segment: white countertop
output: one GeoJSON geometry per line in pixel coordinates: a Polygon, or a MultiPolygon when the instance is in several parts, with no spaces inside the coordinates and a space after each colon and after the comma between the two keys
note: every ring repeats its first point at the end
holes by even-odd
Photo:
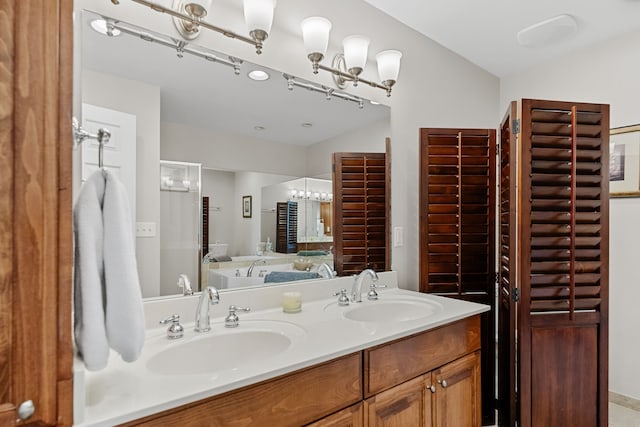
{"type": "MultiPolygon", "coordinates": [[[[203,335],[194,331],[193,318],[198,297],[168,298],[145,302],[148,329],[146,342],[140,358],[134,363],[124,363],[117,354],[112,353],[107,369],[97,372],[84,371],[81,362],[76,364],[74,384],[74,397],[75,426],[110,426],[139,418],[288,373],[393,340],[438,327],[489,310],[488,306],[404,290],[397,288],[395,272],[379,273],[381,283],[385,283],[389,288],[379,290],[379,302],[386,299],[419,298],[429,302],[436,310],[431,316],[399,322],[361,322],[343,318],[343,308],[336,305],[337,298],[330,295],[342,288],[350,289],[352,277],[310,281],[244,290],[221,294],[221,304],[213,307],[212,329],[218,333],[236,333],[243,329],[268,328],[270,324],[286,324],[293,344],[284,352],[252,364],[218,372],[211,370],[196,374],[170,375],[153,373],[146,368],[149,359],[163,349],[195,339],[203,335]],[[180,313],[185,331],[184,337],[177,340],[166,340],[166,327],[156,327],[158,319],[174,313],[180,313]],[[302,293],[302,312],[294,314],[283,313],[280,303],[282,292],[296,290],[302,293]],[[252,307],[252,313],[239,313],[240,327],[225,330],[223,322],[229,304],[252,307]]],[[[378,303],[366,299],[368,278],[363,289],[363,306],[378,303]]],[[[175,364],[189,364],[191,360],[176,360],[175,364]]]]}

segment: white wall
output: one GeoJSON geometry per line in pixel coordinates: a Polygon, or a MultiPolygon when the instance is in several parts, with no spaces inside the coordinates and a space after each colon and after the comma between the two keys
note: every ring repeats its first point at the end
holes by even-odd
{"type": "MultiPolygon", "coordinates": [[[[137,124],[136,173],[136,221],[160,224],[160,212],[159,171],[160,149],[158,142],[160,138],[160,91],[159,87],[88,70],[82,70],[82,101],[91,104],[135,115],[137,124]]],[[[160,288],[160,272],[158,266],[160,255],[160,246],[159,227],[156,236],[136,239],[136,255],[139,277],[143,296],[157,296],[160,288]]]]}
{"type": "Polygon", "coordinates": [[[307,148],[307,176],[314,177],[322,177],[327,179],[331,179],[331,156],[333,152],[385,152],[385,139],[391,135],[390,122],[387,118],[373,123],[368,126],[349,132],[339,135],[335,137],[315,144],[307,148]]]}
{"type": "MultiPolygon", "coordinates": [[[[521,98],[533,98],[606,103],[610,104],[611,128],[640,123],[640,78],[640,31],[599,45],[503,79],[500,88],[500,105],[499,118],[503,115],[509,101],[521,98]]],[[[610,206],[610,356],[610,390],[640,400],[640,344],[637,328],[640,323],[640,310],[636,307],[640,297],[640,274],[637,269],[638,243],[640,239],[640,227],[637,222],[640,215],[640,198],[626,199],[611,199],[610,206]]]]}
{"type": "Polygon", "coordinates": [[[228,254],[236,254],[235,240],[233,234],[233,228],[228,225],[233,224],[234,210],[234,203],[238,203],[236,195],[234,191],[235,181],[235,172],[222,171],[206,169],[202,169],[202,197],[209,196],[209,243],[229,243],[228,254]]]}
{"type": "Polygon", "coordinates": [[[178,123],[162,122],[161,127],[161,159],[202,163],[203,167],[225,170],[244,170],[296,176],[304,176],[306,172],[306,152],[305,147],[294,145],[279,144],[236,134],[212,131],[178,123]]]}

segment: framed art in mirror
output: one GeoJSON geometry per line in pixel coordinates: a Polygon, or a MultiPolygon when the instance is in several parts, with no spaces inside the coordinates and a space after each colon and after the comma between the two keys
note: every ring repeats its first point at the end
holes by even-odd
{"type": "Polygon", "coordinates": [[[640,124],[610,129],[610,197],[640,197],[640,124]]]}
{"type": "Polygon", "coordinates": [[[242,197],[242,206],[243,218],[251,218],[252,216],[252,196],[248,195],[242,197]]]}

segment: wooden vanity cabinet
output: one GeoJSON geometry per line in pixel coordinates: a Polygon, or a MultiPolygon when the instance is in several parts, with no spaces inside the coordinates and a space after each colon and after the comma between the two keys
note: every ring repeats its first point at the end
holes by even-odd
{"type": "Polygon", "coordinates": [[[396,340],[273,379],[249,386],[128,423],[129,426],[279,426],[346,427],[415,426],[481,426],[480,357],[480,315],[475,315],[434,329],[396,340]]]}

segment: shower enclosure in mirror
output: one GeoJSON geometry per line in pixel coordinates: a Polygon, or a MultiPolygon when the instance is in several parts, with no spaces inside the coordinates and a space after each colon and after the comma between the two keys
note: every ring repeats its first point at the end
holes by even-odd
{"type": "MultiPolygon", "coordinates": [[[[103,0],[85,0],[78,27],[79,69],[78,101],[134,116],[136,125],[135,136],[135,222],[156,225],[156,236],[136,237],[136,254],[141,287],[145,297],[179,294],[176,273],[192,266],[165,273],[160,266],[172,264],[163,258],[169,253],[163,248],[176,247],[180,244],[162,233],[167,227],[192,228],[202,220],[200,209],[189,221],[183,218],[180,223],[164,217],[162,205],[165,192],[159,184],[161,160],[202,164],[202,196],[209,197],[208,223],[209,235],[207,250],[244,260],[239,268],[248,269],[260,243],[269,240],[275,249],[275,236],[263,221],[273,221],[262,202],[263,188],[302,178],[331,178],[331,153],[336,151],[385,152],[385,137],[389,136],[389,108],[348,94],[348,100],[301,88],[291,82],[319,85],[255,64],[217,52],[203,39],[176,49],[178,37],[170,20],[165,22],[152,13],[121,4],[118,8],[103,0]],[[100,33],[91,28],[92,21],[111,18],[118,24],[119,36],[100,33]],[[251,218],[242,217],[242,196],[252,196],[253,214],[251,218]],[[249,73],[254,70],[264,71],[269,78],[262,81],[251,80],[249,73]]],[[[326,203],[308,211],[315,220],[310,222],[315,232],[306,240],[297,241],[297,251],[314,250],[320,243],[322,250],[329,251],[332,231],[326,203]],[[317,214],[321,210],[325,232],[319,236],[317,214]]],[[[193,260],[201,265],[202,253],[193,260]]],[[[201,244],[199,240],[190,245],[195,248],[201,244]]],[[[192,282],[196,284],[197,273],[193,273],[192,282]]]]}

